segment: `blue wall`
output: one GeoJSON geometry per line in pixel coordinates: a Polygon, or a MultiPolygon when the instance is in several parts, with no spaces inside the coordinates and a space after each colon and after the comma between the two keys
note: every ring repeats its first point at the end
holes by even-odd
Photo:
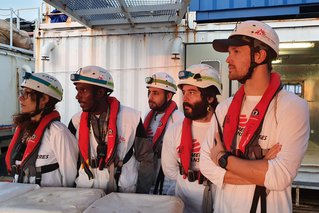
{"type": "Polygon", "coordinates": [[[233,20],[254,18],[257,19],[300,18],[309,17],[319,17],[319,0],[191,0],[190,5],[190,11],[196,11],[196,21],[201,22],[224,21],[229,21],[233,20]]]}

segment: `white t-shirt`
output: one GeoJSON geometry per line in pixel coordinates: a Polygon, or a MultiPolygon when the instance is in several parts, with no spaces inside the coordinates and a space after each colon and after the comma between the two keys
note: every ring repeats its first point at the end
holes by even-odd
{"type": "MultiPolygon", "coordinates": [[[[269,192],[267,196],[267,212],[278,213],[287,212],[292,212],[291,184],[296,176],[308,144],[310,128],[309,119],[309,109],[306,101],[295,95],[282,89],[272,101],[265,116],[262,128],[259,137],[259,143],[262,149],[269,149],[274,145],[279,142],[282,146],[281,150],[274,159],[268,161],[268,170],[265,175],[264,185],[269,192]]],[[[200,167],[203,174],[216,185],[216,194],[213,195],[215,212],[239,213],[241,212],[245,213],[250,211],[255,185],[240,185],[224,184],[223,181],[226,170],[213,163],[210,157],[210,150],[214,143],[214,135],[217,130],[217,125],[215,117],[212,120],[212,125],[202,146],[201,152],[200,167]]],[[[216,114],[220,124],[222,124],[232,99],[230,98],[219,104],[216,110],[216,114]]],[[[242,128],[245,123],[246,115],[257,102],[256,97],[246,97],[243,108],[246,112],[245,114],[241,113],[241,121],[242,128]]],[[[256,211],[260,213],[260,202],[256,211]]]]}
{"type": "MultiPolygon", "coordinates": [[[[178,151],[181,141],[182,125],[183,121],[180,121],[168,129],[164,137],[162,151],[162,165],[165,176],[166,176],[177,181],[176,184],[176,196],[180,197],[183,201],[185,205],[185,209],[184,212],[202,212],[202,204],[204,189],[205,187],[197,181],[191,182],[183,178],[183,175],[180,175],[179,167],[180,159],[178,151]]],[[[194,171],[199,171],[199,167],[200,153],[201,145],[210,126],[210,122],[204,123],[193,121],[192,124],[193,148],[192,147],[191,164],[190,169],[194,171]]]]}
{"type": "MultiPolygon", "coordinates": [[[[42,174],[41,181],[41,186],[59,187],[61,186],[72,187],[74,183],[76,177],[77,171],[78,147],[77,140],[63,123],[57,121],[53,121],[49,127],[45,129],[41,142],[40,149],[39,147],[38,157],[35,163],[36,167],[57,163],[59,164],[59,168],[53,171],[46,173],[42,174]]],[[[35,183],[35,177],[30,177],[29,180],[25,180],[26,182],[35,183]]],[[[16,162],[17,165],[22,162],[16,162]]]]}

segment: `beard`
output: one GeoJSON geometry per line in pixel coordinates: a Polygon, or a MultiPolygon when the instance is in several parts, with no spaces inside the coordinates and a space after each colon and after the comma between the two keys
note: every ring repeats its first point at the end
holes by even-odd
{"type": "Polygon", "coordinates": [[[154,102],[150,101],[149,100],[149,105],[150,109],[151,109],[158,112],[164,112],[167,107],[169,103],[170,102],[165,100],[164,103],[163,102],[160,106],[154,102]]]}
{"type": "Polygon", "coordinates": [[[208,113],[207,110],[208,103],[206,103],[202,101],[203,102],[196,102],[195,104],[191,105],[190,103],[184,102],[183,104],[183,108],[185,117],[190,119],[193,120],[197,120],[205,117],[207,114],[208,113]],[[191,112],[184,108],[187,107],[191,108],[191,112]]]}

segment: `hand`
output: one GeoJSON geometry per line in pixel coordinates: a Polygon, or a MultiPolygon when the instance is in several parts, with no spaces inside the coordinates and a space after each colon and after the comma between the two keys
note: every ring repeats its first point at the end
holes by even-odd
{"type": "Polygon", "coordinates": [[[274,159],[281,150],[282,145],[278,143],[277,143],[269,149],[266,154],[264,158],[264,159],[269,160],[274,159]]]}
{"type": "Polygon", "coordinates": [[[221,141],[220,136],[218,132],[215,133],[214,145],[211,149],[210,152],[210,156],[213,162],[217,165],[219,165],[218,162],[219,158],[225,153],[225,149],[221,141]]]}

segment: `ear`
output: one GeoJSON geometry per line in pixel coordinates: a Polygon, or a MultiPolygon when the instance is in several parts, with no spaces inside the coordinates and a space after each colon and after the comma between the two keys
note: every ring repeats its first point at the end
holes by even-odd
{"type": "Polygon", "coordinates": [[[214,98],[212,97],[207,97],[207,100],[210,105],[214,100],[214,98]]]}
{"type": "Polygon", "coordinates": [[[97,93],[97,97],[103,98],[102,97],[107,93],[106,89],[102,88],[98,88],[96,95],[97,93]]]}
{"type": "Polygon", "coordinates": [[[43,94],[41,98],[40,99],[39,105],[40,109],[44,108],[49,101],[50,97],[46,94],[43,94]]]}
{"type": "Polygon", "coordinates": [[[168,101],[172,99],[173,95],[173,93],[169,92],[167,92],[166,97],[167,102],[168,101]]]}
{"type": "Polygon", "coordinates": [[[266,50],[261,49],[261,50],[255,53],[255,62],[258,64],[262,63],[266,58],[267,56],[267,54],[266,50]]]}

